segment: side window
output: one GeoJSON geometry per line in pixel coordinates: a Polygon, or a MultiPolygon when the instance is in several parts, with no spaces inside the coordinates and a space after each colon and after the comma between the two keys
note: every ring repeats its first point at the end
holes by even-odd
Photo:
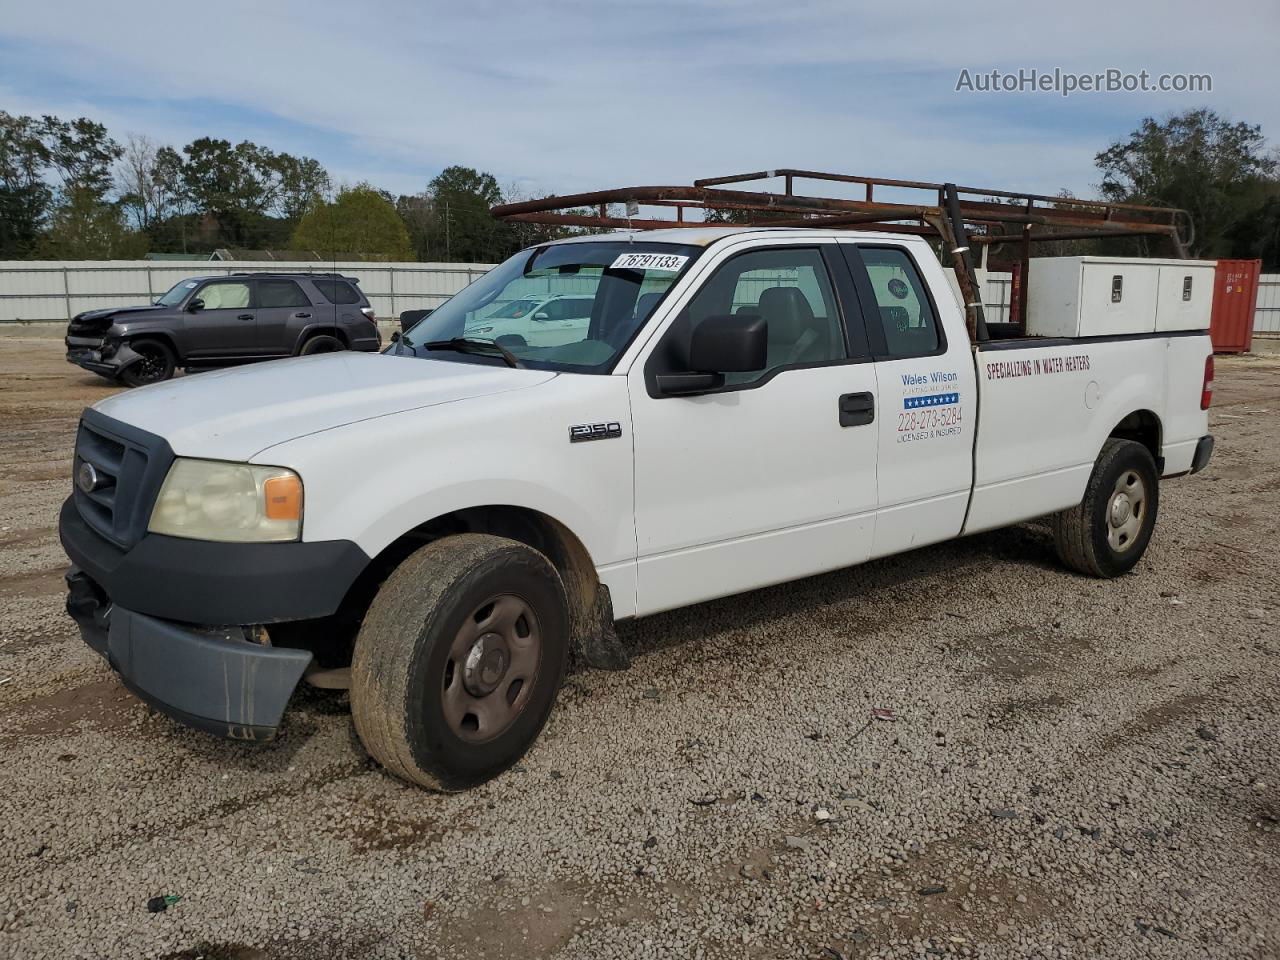
{"type": "Polygon", "coordinates": [[[258,280],[258,306],[264,308],[273,308],[305,307],[311,305],[308,297],[296,282],[289,280],[265,280],[258,280]]]}
{"type": "Polygon", "coordinates": [[[356,290],[348,283],[340,280],[326,279],[317,279],[312,282],[316,287],[330,303],[341,304],[354,304],[360,302],[360,297],[356,290]]]}
{"type": "Polygon", "coordinates": [[[929,355],[937,351],[941,344],[937,320],[923,283],[914,263],[906,252],[899,248],[858,246],[873,291],[884,335],[887,355],[892,358],[905,358],[929,355]]]}
{"type": "Polygon", "coordinates": [[[820,250],[813,248],[777,248],[742,253],[723,264],[692,299],[685,311],[688,321],[688,333],[709,316],[729,314],[763,316],[768,328],[767,366],[764,371],[727,374],[726,383],[739,384],[754,382],[780,367],[822,363],[846,358],[847,353],[830,281],[820,250]]]}
{"type": "Polygon", "coordinates": [[[207,284],[200,289],[196,296],[203,301],[205,310],[222,309],[241,309],[248,308],[250,303],[250,288],[248,283],[236,281],[215,281],[207,284]]]}

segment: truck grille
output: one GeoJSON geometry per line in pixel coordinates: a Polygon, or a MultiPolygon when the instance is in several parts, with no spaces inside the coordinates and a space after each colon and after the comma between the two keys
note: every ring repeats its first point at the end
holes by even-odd
{"type": "Polygon", "coordinates": [[[78,512],[89,526],[117,546],[129,548],[144,534],[155,498],[173,457],[168,445],[163,439],[114,420],[92,410],[86,410],[80,424],[73,463],[73,497],[78,512]]]}

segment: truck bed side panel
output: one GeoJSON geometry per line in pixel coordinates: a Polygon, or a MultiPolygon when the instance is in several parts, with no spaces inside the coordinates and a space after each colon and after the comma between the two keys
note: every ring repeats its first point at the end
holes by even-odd
{"type": "Polygon", "coordinates": [[[1166,392],[1163,417],[1162,454],[1164,458],[1164,472],[1166,476],[1184,473],[1190,470],[1196,446],[1200,438],[1208,433],[1208,413],[1200,408],[1200,404],[1206,360],[1213,350],[1208,334],[1195,337],[1175,337],[1168,339],[1166,392]]]}
{"type": "Polygon", "coordinates": [[[1143,337],[1133,339],[1056,341],[1045,347],[1019,342],[1013,348],[989,347],[975,352],[980,403],[978,437],[975,458],[975,488],[964,532],[972,533],[1030,519],[1079,503],[1094,463],[1105,440],[1128,414],[1147,410],[1163,420],[1166,397],[1166,364],[1170,338],[1143,337]]]}

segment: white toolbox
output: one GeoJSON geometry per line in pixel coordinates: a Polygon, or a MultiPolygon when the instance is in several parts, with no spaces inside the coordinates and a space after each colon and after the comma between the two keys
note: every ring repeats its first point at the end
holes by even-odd
{"type": "Polygon", "coordinates": [[[1164,259],[1095,257],[1031,258],[1027,294],[1027,335],[1049,337],[1087,337],[1207,329],[1210,321],[1216,261],[1164,259]]]}

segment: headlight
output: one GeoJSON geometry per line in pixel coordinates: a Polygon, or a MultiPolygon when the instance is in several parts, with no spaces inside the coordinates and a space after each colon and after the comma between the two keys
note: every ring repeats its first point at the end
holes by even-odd
{"type": "Polygon", "coordinates": [[[177,458],[171,466],[158,496],[148,527],[150,532],[201,540],[233,542],[295,541],[301,535],[303,483],[296,474],[286,468],[196,459],[177,458]]]}

